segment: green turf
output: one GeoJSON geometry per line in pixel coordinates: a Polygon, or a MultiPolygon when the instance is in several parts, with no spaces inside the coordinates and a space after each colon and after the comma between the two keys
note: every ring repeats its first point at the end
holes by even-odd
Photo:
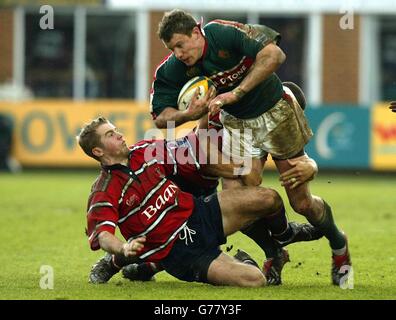
{"type": "MultiPolygon", "coordinates": [[[[0,173],[1,245],[0,299],[192,299],[251,299],[256,300],[279,299],[396,299],[396,244],[395,175],[379,176],[336,174],[321,173],[312,184],[311,188],[313,192],[323,197],[332,205],[337,224],[347,232],[349,238],[354,270],[354,289],[343,289],[330,285],[330,251],[326,239],[308,243],[294,244],[288,247],[292,261],[285,266],[283,274],[283,285],[279,287],[266,287],[255,289],[219,287],[195,283],[184,283],[163,272],[157,275],[157,281],[148,283],[130,282],[117,275],[106,285],[89,285],[87,279],[90,267],[104,253],[90,251],[85,233],[85,208],[90,186],[96,176],[95,172],[30,172],[14,175],[0,173]],[[51,266],[54,271],[54,286],[53,290],[40,288],[40,268],[43,264],[51,266]]],[[[254,243],[239,233],[229,238],[226,246],[232,246],[231,255],[241,246],[262,263],[263,255],[254,243]]],[[[265,175],[265,183],[280,190],[284,196],[275,175],[270,172],[265,175]]],[[[305,221],[302,217],[288,210],[290,220],[305,221]]]]}

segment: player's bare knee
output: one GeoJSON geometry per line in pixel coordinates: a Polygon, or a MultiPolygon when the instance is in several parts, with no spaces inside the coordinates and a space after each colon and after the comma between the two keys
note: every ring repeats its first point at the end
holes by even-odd
{"type": "Polygon", "coordinates": [[[281,197],[277,191],[273,189],[269,188],[260,188],[261,190],[261,198],[267,208],[269,208],[274,211],[272,211],[272,212],[280,210],[283,205],[283,202],[281,197]]]}
{"type": "Polygon", "coordinates": [[[261,216],[262,217],[272,214],[280,210],[283,206],[283,202],[279,194],[275,190],[268,188],[258,187],[254,187],[256,188],[251,188],[252,193],[250,199],[251,199],[250,203],[249,208],[254,208],[254,211],[258,213],[257,217],[261,216]]]}

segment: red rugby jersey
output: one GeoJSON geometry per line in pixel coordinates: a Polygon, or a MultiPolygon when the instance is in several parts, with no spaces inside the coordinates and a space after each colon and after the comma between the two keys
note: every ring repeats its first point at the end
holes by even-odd
{"type": "Polygon", "coordinates": [[[130,147],[130,154],[128,167],[120,164],[102,168],[100,175],[93,185],[88,202],[87,214],[89,242],[92,250],[99,250],[98,234],[104,230],[114,234],[117,225],[120,229],[121,233],[126,240],[131,240],[140,236],[146,236],[145,246],[140,254],[141,259],[156,262],[167,256],[180,231],[184,228],[194,208],[193,196],[180,190],[178,186],[168,178],[173,175],[192,176],[197,174],[199,166],[188,139],[180,139],[175,142],[169,143],[163,140],[152,141],[142,141],[130,147]]]}

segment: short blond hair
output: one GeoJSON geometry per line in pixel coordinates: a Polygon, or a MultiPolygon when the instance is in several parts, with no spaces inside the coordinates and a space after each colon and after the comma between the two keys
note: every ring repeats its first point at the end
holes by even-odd
{"type": "Polygon", "coordinates": [[[84,125],[84,126],[76,138],[80,146],[85,153],[89,156],[100,162],[99,158],[93,154],[92,150],[96,147],[103,147],[101,142],[100,137],[96,132],[97,128],[102,125],[109,122],[105,117],[101,116],[84,125]]]}

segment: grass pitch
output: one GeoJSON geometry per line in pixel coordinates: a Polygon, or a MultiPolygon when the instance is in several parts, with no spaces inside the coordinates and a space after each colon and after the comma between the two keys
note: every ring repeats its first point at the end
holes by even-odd
{"type": "MultiPolygon", "coordinates": [[[[265,287],[256,289],[217,287],[203,284],[182,282],[163,272],[156,276],[156,280],[148,283],[126,281],[119,273],[105,285],[90,285],[87,280],[90,267],[104,252],[91,252],[84,231],[86,224],[85,209],[90,187],[96,176],[97,172],[45,172],[36,171],[13,175],[0,173],[0,203],[2,222],[0,227],[1,245],[0,299],[37,300],[53,299],[66,300],[126,299],[133,300],[188,299],[233,300],[306,299],[335,299],[350,300],[373,299],[396,299],[396,244],[395,175],[369,175],[320,173],[311,186],[312,191],[326,199],[333,209],[338,226],[348,234],[353,264],[354,280],[347,290],[330,285],[330,250],[326,239],[313,242],[293,244],[288,247],[292,262],[285,265],[283,273],[283,285],[278,287],[265,287]],[[42,277],[49,276],[47,266],[53,269],[53,289],[42,289],[39,284],[45,282],[42,277]]],[[[263,255],[258,247],[249,239],[239,233],[229,237],[226,247],[233,247],[229,254],[234,254],[237,248],[243,248],[262,263],[263,255]]],[[[264,176],[264,183],[280,191],[284,199],[286,198],[275,173],[267,172],[264,176]]],[[[287,204],[289,219],[303,222],[304,218],[291,211],[287,204]]]]}

